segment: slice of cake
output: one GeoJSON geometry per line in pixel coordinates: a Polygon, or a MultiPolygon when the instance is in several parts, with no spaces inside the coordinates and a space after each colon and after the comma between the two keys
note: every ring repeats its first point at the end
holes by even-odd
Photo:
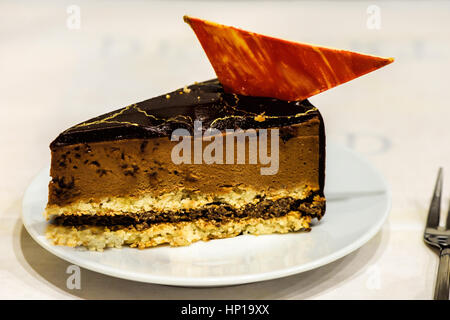
{"type": "Polygon", "coordinates": [[[294,102],[225,93],[218,80],[210,80],[120,109],[77,125],[61,133],[51,145],[52,158],[49,197],[46,214],[50,221],[47,235],[55,244],[86,247],[97,250],[125,245],[142,248],[163,244],[186,245],[195,241],[231,237],[241,234],[285,233],[290,231],[309,230],[311,218],[321,218],[325,211],[325,199],[323,194],[325,162],[325,138],[323,121],[318,110],[306,100],[294,102]],[[190,141],[189,148],[177,153],[182,140],[190,141]],[[221,139],[221,144],[215,144],[215,152],[210,153],[211,145],[221,139]],[[251,145],[256,141],[258,145],[257,156],[251,145]],[[213,137],[206,135],[212,129],[216,130],[213,137]],[[260,152],[266,142],[265,153],[260,152]],[[174,134],[178,128],[181,136],[174,134]],[[239,140],[239,134],[243,134],[244,139],[239,140]]]}

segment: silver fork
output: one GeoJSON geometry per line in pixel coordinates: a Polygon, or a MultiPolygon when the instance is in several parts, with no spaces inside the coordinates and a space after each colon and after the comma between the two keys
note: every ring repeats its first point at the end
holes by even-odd
{"type": "Polygon", "coordinates": [[[436,183],[429,210],[426,227],[424,233],[424,241],[430,245],[438,248],[440,252],[440,259],[436,284],[434,298],[436,300],[449,300],[450,276],[450,209],[447,216],[445,228],[439,226],[440,216],[440,207],[442,195],[443,177],[443,169],[440,167],[436,183]]]}

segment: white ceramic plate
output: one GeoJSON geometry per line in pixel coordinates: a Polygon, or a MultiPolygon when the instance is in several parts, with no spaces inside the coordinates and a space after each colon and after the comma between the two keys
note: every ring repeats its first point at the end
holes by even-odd
{"type": "Polygon", "coordinates": [[[48,251],[61,258],[82,267],[111,276],[144,282],[182,286],[218,286],[248,283],[278,278],[306,271],[322,266],[346,255],[362,246],[377,233],[386,219],[390,209],[391,195],[383,178],[369,163],[349,149],[329,142],[327,149],[326,183],[327,211],[323,219],[313,227],[311,232],[254,236],[248,235],[227,239],[198,242],[186,247],[172,247],[164,246],[142,250],[128,248],[118,249],[108,249],[103,252],[92,252],[78,248],[54,246],[44,237],[46,222],[42,214],[47,200],[48,168],[42,171],[32,182],[26,191],[23,201],[23,222],[31,237],[48,251]]]}

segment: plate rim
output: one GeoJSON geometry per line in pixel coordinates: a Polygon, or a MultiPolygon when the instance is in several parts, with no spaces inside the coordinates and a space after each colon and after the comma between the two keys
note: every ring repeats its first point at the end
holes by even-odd
{"type": "Polygon", "coordinates": [[[357,240],[342,248],[325,256],[315,260],[288,268],[245,275],[233,276],[210,277],[202,278],[164,276],[158,275],[135,273],[99,264],[99,263],[86,260],[79,261],[70,255],[56,249],[59,246],[54,246],[46,239],[45,235],[38,234],[27,222],[25,215],[25,200],[29,197],[31,186],[39,175],[50,166],[40,170],[38,174],[36,174],[28,185],[22,199],[22,206],[21,219],[24,226],[30,236],[44,249],[61,259],[86,269],[106,275],[118,278],[145,283],[185,287],[218,287],[252,283],[277,279],[312,270],[323,266],[333,262],[349,254],[363,246],[379,232],[386,221],[391,210],[392,202],[392,196],[391,189],[381,172],[364,157],[355,151],[344,145],[331,141],[327,141],[327,146],[332,145],[349,153],[360,161],[377,175],[383,187],[384,192],[386,196],[386,205],[383,213],[380,219],[357,240]]]}

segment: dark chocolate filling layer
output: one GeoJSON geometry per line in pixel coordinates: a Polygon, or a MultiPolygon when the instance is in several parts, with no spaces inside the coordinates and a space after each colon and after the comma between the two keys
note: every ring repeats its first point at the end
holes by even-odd
{"type": "Polygon", "coordinates": [[[168,213],[160,212],[130,213],[125,215],[105,216],[99,216],[85,215],[77,216],[73,215],[57,216],[52,219],[52,224],[67,226],[80,226],[84,225],[113,227],[114,226],[127,226],[140,225],[144,227],[150,225],[158,223],[170,222],[193,221],[199,219],[203,219],[214,220],[218,222],[234,219],[251,218],[262,218],[266,219],[285,215],[291,211],[298,211],[307,216],[315,217],[320,219],[325,209],[325,202],[324,198],[314,199],[317,194],[312,194],[308,198],[302,199],[295,199],[290,197],[274,200],[261,199],[257,204],[249,204],[241,208],[237,209],[222,203],[211,203],[199,209],[168,213]]]}

